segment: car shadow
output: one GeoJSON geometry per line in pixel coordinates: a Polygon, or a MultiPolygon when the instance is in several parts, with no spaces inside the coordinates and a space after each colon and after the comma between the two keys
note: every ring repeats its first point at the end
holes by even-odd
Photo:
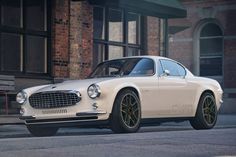
{"type": "MultiPolygon", "coordinates": [[[[68,128],[60,128],[55,136],[78,136],[97,135],[108,135],[112,134],[116,135],[109,129],[105,129],[89,128],[85,128],[72,127],[68,128]]],[[[143,127],[141,127],[139,131],[136,133],[160,132],[175,131],[179,131],[194,130],[189,126],[147,126],[143,127]]],[[[28,131],[25,126],[22,125],[20,129],[14,128],[16,130],[6,130],[4,131],[8,133],[2,134],[0,135],[0,139],[5,138],[31,138],[33,137],[28,131]]]]}

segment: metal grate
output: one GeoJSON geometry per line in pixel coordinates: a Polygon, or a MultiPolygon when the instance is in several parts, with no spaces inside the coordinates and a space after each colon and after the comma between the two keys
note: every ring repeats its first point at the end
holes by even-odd
{"type": "Polygon", "coordinates": [[[72,106],[79,102],[81,99],[82,98],[75,93],[76,92],[61,91],[58,91],[54,92],[45,92],[32,94],[29,98],[29,102],[32,107],[35,108],[39,109],[52,108],[58,108],[63,107],[72,106]]]}

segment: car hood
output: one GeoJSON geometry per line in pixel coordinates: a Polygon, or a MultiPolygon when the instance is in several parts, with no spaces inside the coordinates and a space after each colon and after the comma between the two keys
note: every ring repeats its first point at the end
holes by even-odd
{"type": "Polygon", "coordinates": [[[36,91],[36,93],[50,91],[67,90],[75,90],[79,91],[83,90],[87,90],[88,87],[92,84],[97,83],[108,80],[115,79],[113,78],[94,78],[92,79],[77,80],[73,80],[65,81],[61,83],[56,84],[52,84],[48,86],[42,88],[36,91]]]}

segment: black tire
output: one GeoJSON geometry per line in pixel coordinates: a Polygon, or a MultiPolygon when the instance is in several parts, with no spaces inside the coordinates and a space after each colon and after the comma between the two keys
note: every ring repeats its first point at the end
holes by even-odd
{"type": "Polygon", "coordinates": [[[206,93],[202,94],[201,98],[200,98],[198,106],[195,117],[194,118],[190,120],[190,123],[193,128],[197,130],[204,129],[210,129],[214,127],[216,123],[217,119],[217,109],[215,100],[214,96],[210,93],[206,93]]]}
{"type": "Polygon", "coordinates": [[[58,129],[57,127],[50,127],[38,126],[28,125],[27,128],[30,133],[34,136],[38,137],[53,136],[57,133],[58,129]]]}
{"type": "Polygon", "coordinates": [[[120,92],[117,96],[113,105],[112,113],[110,118],[111,126],[112,131],[116,133],[133,133],[138,131],[140,127],[141,115],[141,108],[140,101],[138,97],[135,93],[134,91],[128,89],[120,92]]]}

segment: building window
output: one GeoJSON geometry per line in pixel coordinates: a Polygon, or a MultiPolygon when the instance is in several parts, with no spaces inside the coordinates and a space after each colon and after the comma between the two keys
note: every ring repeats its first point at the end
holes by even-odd
{"type": "Polygon", "coordinates": [[[109,26],[108,24],[109,32],[109,41],[123,42],[123,13],[121,10],[117,10],[109,8],[109,14],[108,12],[109,20],[109,26]]]}
{"type": "Polygon", "coordinates": [[[118,58],[126,56],[131,56],[140,55],[141,50],[140,37],[141,33],[140,32],[141,25],[142,23],[140,14],[135,13],[122,9],[117,9],[106,7],[94,6],[93,13],[93,34],[94,38],[93,67],[95,67],[99,63],[105,60],[118,58]]]}
{"type": "Polygon", "coordinates": [[[48,47],[49,27],[47,21],[49,20],[48,3],[50,3],[46,0],[39,0],[35,1],[29,0],[1,0],[0,3],[1,20],[0,27],[0,71],[3,73],[8,73],[16,75],[39,74],[48,74],[49,72],[48,57],[49,59],[48,47]]]}
{"type": "Polygon", "coordinates": [[[223,43],[223,35],[222,31],[218,25],[213,23],[208,23],[201,29],[200,36],[200,75],[203,76],[222,76],[222,69],[223,43]]]}

